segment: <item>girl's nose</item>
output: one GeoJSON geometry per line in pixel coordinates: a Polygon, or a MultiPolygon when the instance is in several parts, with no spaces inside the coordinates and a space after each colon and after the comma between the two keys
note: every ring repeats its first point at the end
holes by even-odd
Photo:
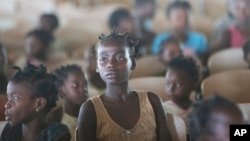
{"type": "Polygon", "coordinates": [[[10,101],[8,100],[5,104],[4,106],[5,108],[6,109],[11,107],[10,101]]]}

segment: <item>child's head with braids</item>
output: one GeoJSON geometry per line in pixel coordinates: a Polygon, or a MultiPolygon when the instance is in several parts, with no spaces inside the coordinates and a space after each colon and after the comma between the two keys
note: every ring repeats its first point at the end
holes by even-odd
{"type": "Polygon", "coordinates": [[[135,69],[136,65],[135,60],[136,55],[135,52],[135,47],[137,44],[139,42],[127,34],[129,33],[121,34],[119,34],[119,31],[116,27],[111,33],[111,34],[106,36],[102,34],[99,38],[100,40],[97,44],[96,48],[97,62],[97,70],[100,74],[101,78],[102,78],[106,84],[113,83],[122,83],[128,80],[129,79],[130,71],[134,69],[135,69]]]}
{"type": "Polygon", "coordinates": [[[37,67],[32,65],[28,63],[27,67],[22,70],[18,67],[12,67],[18,71],[10,78],[7,88],[7,93],[8,101],[5,105],[5,111],[6,119],[13,125],[22,124],[26,124],[36,119],[40,119],[41,120],[45,119],[46,114],[54,107],[56,106],[56,102],[58,98],[58,92],[55,83],[56,78],[54,75],[47,73],[46,68],[42,66],[37,67]]]}
{"type": "Polygon", "coordinates": [[[169,61],[168,66],[168,70],[166,74],[166,90],[167,94],[173,102],[180,106],[184,106],[181,108],[189,108],[192,102],[189,98],[192,92],[193,91],[194,91],[199,80],[199,68],[194,59],[181,56],[179,56],[169,61]],[[186,103],[187,105],[183,104],[186,103]]]}
{"type": "Polygon", "coordinates": [[[235,103],[232,102],[220,96],[216,95],[212,97],[195,104],[192,107],[188,117],[189,119],[189,123],[191,138],[195,141],[229,141],[229,125],[232,124],[243,124],[243,116],[240,110],[235,103]]]}
{"type": "Polygon", "coordinates": [[[55,74],[57,77],[56,85],[59,91],[60,96],[64,99],[64,103],[65,109],[73,108],[74,109],[79,111],[79,109],[82,104],[82,103],[86,101],[88,97],[88,88],[87,81],[85,77],[84,73],[81,68],[77,65],[65,65],[67,66],[62,66],[59,68],[55,70],[55,74]]]}

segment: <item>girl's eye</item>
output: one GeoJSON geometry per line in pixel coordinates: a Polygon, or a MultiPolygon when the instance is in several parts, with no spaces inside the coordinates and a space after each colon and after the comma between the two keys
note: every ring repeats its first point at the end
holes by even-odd
{"type": "Polygon", "coordinates": [[[181,86],[178,82],[176,85],[176,88],[180,88],[181,86]]]}
{"type": "Polygon", "coordinates": [[[72,87],[73,86],[74,87],[78,87],[78,83],[73,83],[72,87]]]}
{"type": "Polygon", "coordinates": [[[99,60],[99,61],[104,62],[108,61],[107,60],[107,58],[102,58],[100,59],[99,60]]]}
{"type": "Polygon", "coordinates": [[[16,96],[12,96],[13,100],[18,100],[20,98],[16,96]]]}
{"type": "Polygon", "coordinates": [[[126,59],[123,57],[118,57],[118,59],[116,60],[120,61],[124,61],[126,59]]]}

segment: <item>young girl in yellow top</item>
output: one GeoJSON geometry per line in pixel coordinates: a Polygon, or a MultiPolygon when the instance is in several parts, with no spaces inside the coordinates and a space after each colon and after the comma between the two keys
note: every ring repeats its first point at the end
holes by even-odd
{"type": "Polygon", "coordinates": [[[136,68],[134,49],[136,43],[133,38],[129,37],[127,34],[121,35],[117,29],[114,29],[111,34],[107,36],[103,35],[99,37],[100,41],[98,42],[96,50],[97,60],[97,70],[106,84],[106,91],[100,96],[98,96],[89,100],[82,105],[78,119],[78,130],[77,135],[78,141],[88,140],[95,141],[170,141],[171,139],[167,126],[165,114],[159,97],[152,93],[148,92],[139,92],[133,91],[128,87],[128,82],[130,71],[136,68]]]}
{"type": "Polygon", "coordinates": [[[198,64],[197,66],[196,62],[191,58],[187,58],[182,56],[178,56],[178,57],[172,59],[168,64],[168,70],[166,74],[166,92],[170,100],[166,102],[163,104],[165,109],[167,113],[170,113],[178,116],[184,119],[185,122],[187,123],[186,119],[189,109],[193,102],[190,98],[191,93],[194,91],[199,81],[199,76],[200,76],[198,64]]]}

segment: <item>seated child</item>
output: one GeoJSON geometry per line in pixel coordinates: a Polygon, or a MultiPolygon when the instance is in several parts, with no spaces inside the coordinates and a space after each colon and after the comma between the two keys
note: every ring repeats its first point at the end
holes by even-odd
{"type": "Polygon", "coordinates": [[[56,37],[56,33],[55,33],[59,26],[60,25],[58,17],[53,13],[45,13],[40,16],[40,17],[38,25],[38,29],[44,30],[50,33],[54,38],[54,39],[50,46],[49,51],[50,55],[57,56],[55,57],[60,58],[65,57],[62,55],[66,55],[67,51],[67,50],[64,44],[63,45],[63,41],[57,38],[56,37]]]}
{"type": "Polygon", "coordinates": [[[43,30],[37,29],[31,31],[27,34],[26,39],[25,48],[26,56],[24,56],[20,57],[16,63],[16,65],[21,67],[22,69],[27,64],[27,60],[28,61],[32,64],[37,66],[41,64],[44,64],[49,70],[52,66],[52,69],[58,61],[53,58],[54,57],[49,55],[49,51],[50,45],[53,40],[53,36],[48,32],[43,30]]]}
{"type": "Polygon", "coordinates": [[[81,108],[78,119],[78,126],[77,137],[79,141],[87,140],[90,141],[161,141],[171,141],[171,138],[167,124],[166,117],[159,97],[150,92],[140,92],[134,91],[129,88],[128,82],[131,70],[135,69],[136,65],[134,48],[138,42],[127,34],[119,34],[119,30],[115,29],[107,36],[103,35],[99,37],[100,41],[98,42],[96,47],[97,63],[97,70],[104,81],[107,87],[104,93],[85,102],[81,108]]]}
{"type": "Polygon", "coordinates": [[[213,51],[216,51],[228,48],[241,48],[246,41],[250,36],[250,1],[248,0],[235,0],[234,8],[235,12],[235,18],[236,22],[224,31],[221,36],[221,37],[216,38],[219,40],[215,40],[213,44],[213,51]]]}
{"type": "Polygon", "coordinates": [[[229,125],[234,124],[242,124],[244,123],[243,116],[240,110],[235,103],[232,102],[220,96],[216,95],[212,97],[202,101],[193,105],[191,109],[188,117],[189,119],[189,124],[191,137],[193,141],[229,141],[230,134],[229,133],[229,125]]]}
{"type": "Polygon", "coordinates": [[[190,98],[191,93],[194,91],[199,81],[199,75],[200,77],[199,68],[195,61],[191,58],[186,58],[182,56],[178,56],[178,57],[172,59],[168,64],[168,70],[166,74],[166,92],[170,100],[167,101],[163,103],[165,110],[169,113],[179,116],[184,119],[184,120],[187,124],[187,114],[193,102],[190,98]]]}
{"type": "Polygon", "coordinates": [[[182,54],[181,47],[180,43],[178,39],[174,37],[169,37],[168,39],[164,40],[161,46],[161,51],[159,56],[159,60],[165,65],[167,66],[168,63],[171,59],[176,57],[182,54]]]}
{"type": "Polygon", "coordinates": [[[250,40],[248,40],[248,42],[247,40],[243,46],[243,52],[245,63],[246,61],[248,65],[248,69],[250,69],[250,40]]]}
{"type": "Polygon", "coordinates": [[[33,140],[41,141],[70,141],[70,134],[68,128],[64,125],[57,123],[50,124],[46,122],[46,115],[52,108],[56,106],[56,101],[58,98],[58,94],[57,89],[55,85],[55,81],[56,77],[52,75],[47,73],[46,68],[42,66],[37,67],[33,65],[28,64],[26,68],[22,70],[18,67],[14,67],[17,71],[10,79],[7,88],[7,94],[8,100],[5,106],[5,118],[9,123],[4,127],[0,141],[35,141],[33,140]]]}
{"type": "Polygon", "coordinates": [[[47,120],[50,122],[57,122],[61,123],[65,125],[69,128],[71,135],[71,141],[75,141],[75,130],[77,126],[77,119],[81,105],[84,102],[88,99],[88,91],[87,82],[85,78],[84,74],[80,67],[76,65],[69,65],[65,66],[62,66],[54,71],[57,78],[56,84],[60,95],[64,100],[64,105],[54,110],[48,115],[47,120]]]}
{"type": "Polygon", "coordinates": [[[168,32],[157,35],[153,42],[151,50],[153,54],[159,54],[161,50],[160,51],[160,46],[163,40],[165,40],[170,37],[173,36],[179,40],[183,45],[183,46],[182,50],[184,54],[196,55],[200,57],[205,53],[206,53],[208,49],[208,45],[206,37],[202,34],[197,32],[192,31],[190,28],[189,17],[191,9],[191,8],[190,4],[186,1],[174,1],[168,5],[166,12],[169,22],[170,26],[168,32]]]}

